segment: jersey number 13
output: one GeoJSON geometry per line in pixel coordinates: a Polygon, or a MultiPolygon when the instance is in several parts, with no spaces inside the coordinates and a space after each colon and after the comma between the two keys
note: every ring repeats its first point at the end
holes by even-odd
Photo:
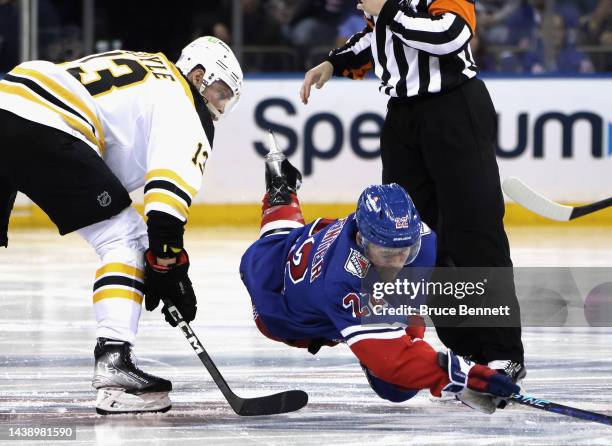
{"type": "MultiPolygon", "coordinates": [[[[112,58],[105,54],[101,54],[97,57],[106,57],[109,63],[109,67],[95,71],[87,71],[83,65],[67,69],[67,71],[81,83],[88,91],[93,96],[101,95],[111,91],[136,84],[145,80],[149,73],[142,64],[136,60],[125,57],[118,57],[112,58]]],[[[87,58],[84,62],[93,58],[87,58]]]]}

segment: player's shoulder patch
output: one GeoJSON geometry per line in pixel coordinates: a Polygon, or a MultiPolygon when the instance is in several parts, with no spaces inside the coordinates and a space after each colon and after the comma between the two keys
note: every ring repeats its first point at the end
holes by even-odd
{"type": "Polygon", "coordinates": [[[350,247],[350,252],[345,262],[344,269],[351,274],[360,278],[364,278],[367,274],[370,266],[370,261],[362,254],[358,251],[350,247]]]}

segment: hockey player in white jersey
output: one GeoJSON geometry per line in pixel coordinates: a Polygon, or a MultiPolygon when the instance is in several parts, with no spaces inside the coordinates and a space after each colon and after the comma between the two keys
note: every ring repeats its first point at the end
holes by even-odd
{"type": "Polygon", "coordinates": [[[25,62],[11,70],[0,83],[0,133],[2,137],[0,172],[0,246],[8,246],[7,227],[16,192],[20,190],[45,211],[62,235],[76,230],[94,248],[100,259],[93,287],[93,301],[97,323],[93,387],[98,388],[97,411],[102,414],[129,412],[164,411],[170,408],[170,381],[143,372],[132,361],[131,348],[135,341],[143,298],[147,310],[154,310],[163,298],[169,298],[189,322],[196,314],[196,298],[188,276],[189,258],[183,244],[183,233],[191,202],[201,185],[204,168],[212,150],[214,122],[227,115],[240,98],[243,74],[229,46],[214,37],[201,37],[185,47],[177,63],[173,64],[164,55],[124,51],[112,51],[61,64],[39,61],[25,62]],[[131,206],[129,192],[144,186],[146,223],[131,206]]]}

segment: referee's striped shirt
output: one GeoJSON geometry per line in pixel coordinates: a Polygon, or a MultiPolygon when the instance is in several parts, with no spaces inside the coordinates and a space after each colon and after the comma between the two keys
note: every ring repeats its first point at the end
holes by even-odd
{"type": "Polygon", "coordinates": [[[474,61],[469,43],[475,29],[474,0],[387,0],[378,17],[367,18],[367,26],[360,32],[352,36],[343,47],[331,51],[328,59],[334,67],[334,75],[360,79],[374,66],[376,76],[382,81],[378,90],[392,97],[407,97],[447,91],[476,76],[478,69],[474,61]]]}

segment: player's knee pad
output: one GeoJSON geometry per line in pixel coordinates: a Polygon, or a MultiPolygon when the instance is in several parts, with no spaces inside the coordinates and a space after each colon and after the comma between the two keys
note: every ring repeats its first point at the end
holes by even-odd
{"type": "Polygon", "coordinates": [[[374,391],[383,399],[396,403],[404,402],[415,396],[418,392],[418,390],[413,390],[401,389],[396,386],[373,375],[367,368],[362,365],[362,369],[366,375],[369,384],[374,391]]]}
{"type": "Polygon", "coordinates": [[[81,229],[77,231],[95,250],[98,255],[102,258],[108,253],[117,249],[127,248],[144,252],[148,247],[147,227],[141,216],[137,213],[135,209],[128,207],[116,215],[109,219],[94,224],[81,229]]]}
{"type": "Polygon", "coordinates": [[[288,231],[292,229],[304,226],[305,222],[303,217],[298,199],[296,194],[291,193],[291,201],[289,204],[270,207],[268,203],[267,194],[264,196],[262,210],[262,219],[261,223],[260,236],[263,236],[282,231],[288,231]]]}

